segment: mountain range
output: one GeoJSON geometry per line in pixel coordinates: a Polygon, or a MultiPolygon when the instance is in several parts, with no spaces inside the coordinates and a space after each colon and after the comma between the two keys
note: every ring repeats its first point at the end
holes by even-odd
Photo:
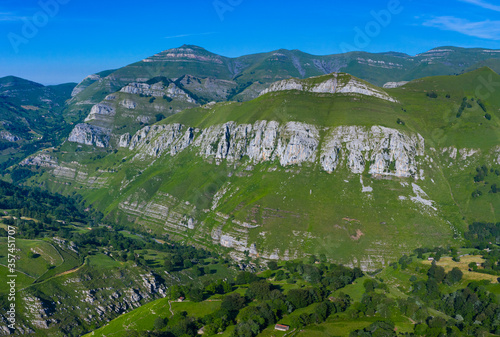
{"type": "MultiPolygon", "coordinates": [[[[183,46],[156,55],[123,68],[90,76],[76,86],[66,106],[67,114],[89,110],[84,123],[77,124],[62,147],[43,151],[24,160],[19,169],[39,173],[25,182],[66,194],[76,191],[116,223],[125,223],[157,235],[216,249],[221,246],[234,251],[235,256],[245,253],[270,259],[286,259],[321,253],[342,263],[370,270],[386,264],[394,257],[424,244],[441,245],[454,243],[471,220],[492,220],[497,216],[495,196],[484,182],[480,187],[471,177],[477,166],[485,165],[494,170],[497,165],[497,113],[499,103],[494,95],[482,95],[477,88],[487,81],[497,83],[499,75],[483,64],[495,65],[500,53],[491,50],[442,47],[414,57],[396,53],[369,54],[362,53],[317,57],[297,51],[279,51],[231,59],[216,55],[196,46],[183,46]]],[[[487,183],[494,184],[497,178],[493,174],[487,183]]]]}
{"type": "MultiPolygon", "coordinates": [[[[0,227],[14,224],[19,229],[18,332],[40,336],[79,335],[103,327],[96,335],[127,333],[141,335],[152,328],[155,316],[170,317],[170,325],[189,320],[173,312],[199,311],[200,318],[218,309],[219,297],[202,302],[204,292],[236,277],[235,268],[254,271],[264,262],[303,259],[311,265],[280,262],[281,270],[263,272],[278,290],[323,285],[334,303],[341,289],[360,303],[370,291],[366,280],[391,286],[387,294],[399,300],[422,292],[429,254],[451,253],[460,261],[456,247],[471,247],[471,223],[495,223],[500,215],[500,94],[500,51],[443,47],[415,56],[392,52],[376,54],[360,52],[319,57],[298,51],[283,50],[234,58],[217,55],[195,46],[183,46],[160,53],[125,67],[90,75],[80,83],[46,86],[14,77],[0,78],[0,173],[3,179],[24,187],[1,183],[0,208],[6,215],[0,219],[0,227]],[[370,275],[351,285],[338,270],[362,277],[361,269],[370,275]],[[180,285],[190,301],[181,303],[180,285]],[[405,256],[420,247],[419,258],[405,256]]],[[[480,256],[468,256],[461,265],[469,278],[494,280],[497,276],[467,272],[467,263],[481,261],[480,256]]],[[[419,318],[402,310],[398,319],[430,323],[427,314],[419,318]]],[[[436,284],[435,288],[456,290],[455,285],[436,284]]],[[[243,280],[234,291],[242,291],[250,281],[243,280]]],[[[476,241],[495,240],[489,234],[476,241]]],[[[365,310],[367,321],[373,318],[369,310],[365,310]]],[[[3,269],[8,257],[0,256],[3,269]]],[[[467,255],[474,250],[460,248],[467,255]]],[[[472,316],[465,319],[477,325],[472,316]]]]}

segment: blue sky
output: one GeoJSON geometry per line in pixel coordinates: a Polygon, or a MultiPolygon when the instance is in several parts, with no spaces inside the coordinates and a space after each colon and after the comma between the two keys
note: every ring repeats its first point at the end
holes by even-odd
{"type": "Polygon", "coordinates": [[[397,0],[372,1],[364,0],[351,1],[321,0],[298,1],[294,0],[193,0],[181,1],[123,0],[119,1],[87,0],[1,0],[0,8],[0,76],[13,75],[48,84],[79,81],[89,74],[108,69],[118,68],[167,49],[194,43],[220,55],[233,56],[279,49],[298,49],[316,55],[332,54],[352,49],[374,52],[399,51],[414,55],[436,47],[448,45],[500,49],[500,7],[497,0],[397,0]]]}

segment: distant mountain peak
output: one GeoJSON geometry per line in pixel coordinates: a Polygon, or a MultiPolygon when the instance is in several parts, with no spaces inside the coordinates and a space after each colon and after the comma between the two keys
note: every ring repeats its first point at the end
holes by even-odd
{"type": "Polygon", "coordinates": [[[17,86],[21,85],[37,87],[44,87],[44,85],[35,82],[11,75],[12,76],[8,76],[0,78],[0,87],[5,87],[12,86],[16,85],[17,86]]]}
{"type": "Polygon", "coordinates": [[[206,49],[202,47],[195,45],[184,44],[183,46],[182,44],[182,46],[178,48],[173,48],[176,49],[185,49],[187,48],[195,50],[199,50],[206,51],[206,49]]]}
{"type": "Polygon", "coordinates": [[[181,61],[194,61],[215,63],[222,64],[223,57],[219,55],[212,53],[201,47],[193,45],[186,45],[186,44],[179,47],[166,50],[143,60],[145,62],[158,62],[181,61]]]}

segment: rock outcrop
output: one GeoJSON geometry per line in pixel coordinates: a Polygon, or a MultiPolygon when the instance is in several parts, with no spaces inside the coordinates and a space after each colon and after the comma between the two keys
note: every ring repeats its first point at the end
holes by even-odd
{"type": "Polygon", "coordinates": [[[109,129],[84,123],[80,123],[75,126],[68,138],[68,141],[87,145],[92,145],[103,148],[108,147],[110,139],[111,134],[111,130],[109,129]]]}
{"type": "MultiPolygon", "coordinates": [[[[142,129],[134,135],[128,143],[130,150],[139,150],[138,156],[142,158],[145,155],[157,157],[168,151],[172,156],[175,155],[190,145],[194,137],[194,129],[188,127],[183,133],[183,127],[179,124],[172,124],[168,125],[158,125],[148,126],[142,129]]],[[[124,140],[123,145],[128,144],[124,140]]]]}
{"type": "Polygon", "coordinates": [[[234,122],[211,126],[203,130],[194,129],[177,124],[147,126],[135,134],[132,138],[127,134],[120,139],[120,146],[137,152],[135,158],[143,159],[147,156],[158,157],[166,153],[173,156],[191,146],[204,158],[212,158],[218,161],[226,160],[235,162],[247,159],[254,163],[277,161],[284,167],[291,165],[314,164],[319,160],[320,167],[325,171],[331,173],[340,165],[345,165],[352,173],[361,174],[368,168],[368,173],[376,175],[391,175],[399,177],[418,177],[417,157],[424,155],[424,140],[419,134],[406,134],[394,129],[378,126],[371,127],[347,126],[319,130],[316,126],[292,121],[281,126],[277,121],[258,121],[253,124],[238,124],[234,122]],[[320,131],[326,134],[320,148],[320,131]]]}
{"type": "Polygon", "coordinates": [[[98,81],[100,78],[101,77],[97,74],[93,74],[88,76],[79,83],[73,90],[71,94],[71,97],[74,97],[83,91],[89,86],[96,81],[98,81]]]}
{"type": "Polygon", "coordinates": [[[58,167],[58,163],[57,159],[50,155],[45,153],[39,153],[31,157],[29,157],[23,160],[20,164],[22,166],[37,166],[41,167],[54,168],[58,167]]]}
{"type": "Polygon", "coordinates": [[[186,46],[188,45],[178,48],[170,49],[152,56],[148,58],[143,60],[143,62],[177,62],[180,60],[193,61],[213,63],[220,64],[224,63],[221,56],[213,54],[207,52],[201,48],[193,46],[186,46]]]}
{"type": "Polygon", "coordinates": [[[196,100],[193,99],[190,95],[173,83],[171,83],[167,86],[164,86],[162,82],[150,85],[146,83],[131,83],[124,87],[119,91],[131,94],[148,96],[161,97],[166,96],[173,99],[177,99],[183,101],[194,104],[197,104],[196,100]]]}
{"type": "Polygon", "coordinates": [[[194,145],[200,148],[200,154],[206,157],[212,156],[218,159],[227,159],[231,161],[239,160],[247,156],[255,163],[266,161],[279,160],[282,166],[307,162],[314,162],[316,150],[319,143],[319,132],[314,126],[295,122],[290,122],[281,127],[277,122],[260,121],[252,125],[238,125],[233,122],[211,127],[203,131],[200,137],[196,139],[194,145]]]}
{"type": "Polygon", "coordinates": [[[400,177],[416,176],[417,172],[416,156],[424,156],[424,140],[422,136],[418,135],[406,135],[397,130],[379,126],[374,126],[369,129],[368,128],[353,126],[346,126],[333,129],[330,133],[323,145],[323,149],[320,157],[322,168],[326,171],[331,173],[335,170],[341,161],[344,161],[353,173],[363,173],[366,167],[366,163],[370,163],[369,170],[369,174],[382,175],[392,175],[400,177]]]}
{"type": "Polygon", "coordinates": [[[10,132],[6,131],[0,131],[0,139],[2,139],[6,140],[10,142],[15,142],[19,140],[20,140],[20,138],[16,136],[11,134],[10,132]]]}
{"type": "Polygon", "coordinates": [[[403,81],[399,82],[388,82],[384,84],[383,88],[387,89],[396,88],[406,85],[406,84],[410,82],[407,81],[403,81]]]}
{"type": "Polygon", "coordinates": [[[358,94],[375,97],[392,102],[397,102],[395,99],[382,90],[363,81],[357,79],[349,75],[341,73],[336,73],[325,76],[315,77],[306,80],[292,79],[294,78],[272,83],[269,88],[262,91],[261,96],[271,92],[276,92],[288,90],[295,90],[316,93],[326,93],[333,94],[337,93],[350,94],[358,94]]]}
{"type": "Polygon", "coordinates": [[[113,117],[116,113],[116,112],[115,108],[111,105],[103,103],[99,103],[99,104],[94,105],[91,110],[90,113],[85,120],[85,122],[93,121],[94,120],[98,120],[102,118],[113,117]]]}
{"type": "Polygon", "coordinates": [[[118,146],[121,147],[128,147],[130,143],[131,137],[129,133],[126,133],[122,135],[121,134],[118,146]]]}
{"type": "Polygon", "coordinates": [[[131,100],[127,99],[126,99],[122,101],[121,100],[120,105],[128,109],[130,109],[132,110],[136,108],[137,104],[137,103],[131,100]]]}

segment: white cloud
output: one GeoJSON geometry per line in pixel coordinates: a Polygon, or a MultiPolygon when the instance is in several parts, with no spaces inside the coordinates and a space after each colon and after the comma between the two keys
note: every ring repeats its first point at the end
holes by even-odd
{"type": "Polygon", "coordinates": [[[25,17],[16,15],[10,12],[0,12],[0,22],[21,21],[20,20],[27,18],[25,17]]]}
{"type": "Polygon", "coordinates": [[[500,6],[491,4],[482,0],[458,0],[460,1],[476,5],[481,7],[487,9],[495,11],[500,12],[500,6]]]}
{"type": "MultiPolygon", "coordinates": [[[[442,30],[453,31],[474,37],[491,40],[500,40],[500,21],[494,21],[488,20],[477,22],[472,22],[468,20],[449,16],[442,16],[427,21],[422,24],[425,26],[438,28],[442,30]]],[[[475,0],[466,0],[470,2],[475,0]]]]}
{"type": "Polygon", "coordinates": [[[182,38],[187,37],[196,36],[211,35],[216,33],[214,32],[206,32],[204,33],[200,33],[188,34],[184,34],[169,36],[163,37],[166,39],[182,38]]]}

